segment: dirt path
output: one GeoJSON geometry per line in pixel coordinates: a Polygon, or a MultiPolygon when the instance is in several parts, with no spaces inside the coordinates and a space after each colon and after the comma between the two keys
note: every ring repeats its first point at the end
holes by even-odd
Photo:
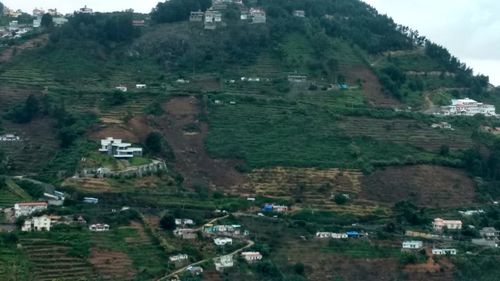
{"type": "Polygon", "coordinates": [[[244,181],[244,177],[235,170],[236,161],[223,160],[211,158],[205,150],[204,141],[208,133],[208,127],[207,123],[198,121],[200,110],[197,99],[193,97],[177,97],[165,104],[164,108],[167,113],[156,122],[172,148],[176,158],[174,166],[177,171],[184,177],[186,186],[191,186],[195,184],[200,184],[218,187],[228,187],[240,184],[244,181]]]}
{"type": "Polygon", "coordinates": [[[19,45],[15,45],[8,48],[0,53],[0,62],[6,62],[11,60],[14,56],[20,52],[28,49],[32,49],[45,44],[47,43],[49,37],[48,34],[44,34],[39,36],[32,39],[30,39],[23,43],[19,45]]]}

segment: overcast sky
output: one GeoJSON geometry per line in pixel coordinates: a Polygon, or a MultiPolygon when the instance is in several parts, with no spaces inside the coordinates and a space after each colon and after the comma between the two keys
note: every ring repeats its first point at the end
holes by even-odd
{"type": "Polygon", "coordinates": [[[396,22],[410,27],[419,30],[420,34],[449,49],[452,54],[474,69],[476,73],[481,73],[490,76],[490,82],[496,85],[500,85],[500,1],[496,0],[363,0],[373,6],[381,13],[391,16],[396,22]]]}
{"type": "MultiPolygon", "coordinates": [[[[382,13],[391,16],[396,22],[420,31],[420,34],[449,49],[451,53],[459,58],[473,68],[476,72],[490,76],[490,81],[496,85],[500,85],[500,15],[500,1],[496,0],[364,0],[382,13]]],[[[113,11],[131,8],[139,12],[149,12],[160,0],[5,0],[1,1],[9,7],[26,11],[30,11],[35,7],[41,7],[46,9],[56,7],[63,13],[71,12],[85,5],[99,11],[113,11]]]]}

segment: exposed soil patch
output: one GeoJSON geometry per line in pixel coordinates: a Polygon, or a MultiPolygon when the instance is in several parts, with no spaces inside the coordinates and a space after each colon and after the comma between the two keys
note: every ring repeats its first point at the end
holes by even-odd
{"type": "Polygon", "coordinates": [[[132,280],[136,272],[133,270],[132,261],[125,253],[113,251],[109,251],[93,248],[92,247],[91,252],[89,259],[90,263],[95,267],[100,277],[104,280],[132,280]]]}
{"type": "Polygon", "coordinates": [[[386,168],[385,170],[379,170],[362,179],[362,190],[360,196],[369,200],[390,203],[394,203],[406,200],[410,200],[420,206],[427,207],[458,207],[463,205],[472,203],[475,197],[474,190],[474,183],[462,170],[444,167],[425,165],[417,166],[395,167],[386,168]]]}
{"type": "Polygon", "coordinates": [[[149,121],[147,117],[141,116],[137,116],[128,121],[126,124],[102,124],[92,132],[89,136],[90,139],[97,141],[108,137],[112,137],[122,139],[125,141],[135,143],[139,143],[145,140],[152,129],[149,125],[149,121]]]}
{"type": "Polygon", "coordinates": [[[430,281],[434,280],[439,281],[453,281],[453,271],[454,265],[446,258],[440,258],[436,263],[433,258],[432,251],[429,247],[428,249],[426,249],[428,259],[426,263],[418,264],[407,265],[404,269],[404,271],[407,275],[409,281],[430,281]]]}
{"type": "Polygon", "coordinates": [[[5,62],[11,60],[15,55],[24,50],[36,48],[36,47],[41,46],[46,44],[48,40],[48,34],[45,34],[38,37],[31,39],[27,41],[22,44],[13,46],[8,48],[0,53],[0,62],[5,62]]]}
{"type": "Polygon", "coordinates": [[[401,103],[396,99],[388,94],[384,93],[383,88],[379,81],[378,77],[368,68],[365,66],[356,66],[343,70],[347,78],[349,84],[353,85],[357,84],[359,78],[362,82],[362,89],[366,99],[374,106],[383,107],[396,107],[401,106],[401,103]]]}
{"type": "Polygon", "coordinates": [[[165,104],[164,108],[167,114],[159,118],[156,122],[172,148],[176,158],[174,166],[176,170],[182,174],[185,180],[185,184],[189,186],[197,183],[220,187],[229,187],[243,182],[243,176],[238,173],[234,168],[236,161],[212,159],[205,151],[204,140],[208,132],[208,126],[205,122],[201,122],[197,119],[200,112],[197,100],[193,97],[177,97],[165,104]],[[186,132],[186,127],[194,125],[199,128],[199,132],[195,134],[186,132]]]}
{"type": "Polygon", "coordinates": [[[368,280],[387,281],[397,280],[399,274],[398,265],[398,261],[394,259],[383,259],[379,258],[375,259],[357,259],[346,257],[336,255],[332,253],[325,253],[316,245],[303,245],[291,244],[287,249],[287,264],[303,263],[306,268],[307,279],[313,281],[335,280],[364,281],[368,280]]]}

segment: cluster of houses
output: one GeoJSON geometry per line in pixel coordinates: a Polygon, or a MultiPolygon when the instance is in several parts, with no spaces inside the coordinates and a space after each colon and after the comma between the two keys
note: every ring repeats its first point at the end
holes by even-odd
{"type": "Polygon", "coordinates": [[[489,117],[493,116],[497,116],[494,104],[493,105],[482,103],[469,98],[463,99],[452,99],[451,105],[445,106],[441,106],[439,111],[435,114],[446,116],[473,116],[477,114],[483,115],[489,117]]]}
{"type": "Polygon", "coordinates": [[[368,234],[355,231],[348,231],[346,232],[341,233],[327,232],[316,232],[316,238],[321,239],[341,239],[358,238],[366,236],[368,234]]]}
{"type": "MultiPolygon", "coordinates": [[[[424,249],[424,245],[422,241],[415,240],[413,241],[406,241],[402,242],[402,250],[403,252],[407,252],[416,251],[424,249]]],[[[453,248],[439,248],[433,247],[432,250],[432,254],[435,255],[456,255],[457,253],[457,249],[453,248]]]]}
{"type": "Polygon", "coordinates": [[[481,238],[477,239],[472,239],[472,243],[479,246],[482,246],[494,248],[498,248],[500,233],[500,231],[496,229],[493,227],[484,227],[479,231],[481,238]]]}
{"type": "Polygon", "coordinates": [[[118,159],[128,159],[132,158],[136,156],[142,156],[143,149],[139,147],[133,147],[131,143],[124,142],[120,139],[114,139],[113,137],[109,137],[101,140],[101,147],[99,150],[99,152],[105,153],[118,159]]]}

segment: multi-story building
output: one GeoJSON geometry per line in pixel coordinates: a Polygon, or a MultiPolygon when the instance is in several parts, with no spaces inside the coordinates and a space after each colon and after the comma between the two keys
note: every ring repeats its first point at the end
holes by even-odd
{"type": "Polygon", "coordinates": [[[132,148],[132,144],[123,142],[121,139],[115,139],[111,137],[107,137],[109,138],[101,140],[101,147],[99,150],[100,152],[104,152],[116,158],[121,159],[133,158],[135,156],[142,156],[143,148],[133,147],[132,148]]]}
{"type": "Polygon", "coordinates": [[[452,116],[458,115],[469,116],[473,116],[477,114],[488,116],[496,116],[496,110],[494,105],[486,104],[474,100],[472,99],[467,98],[463,99],[453,99],[451,105],[447,106],[442,106],[440,112],[438,112],[439,115],[452,116]]]}
{"type": "Polygon", "coordinates": [[[37,212],[39,212],[47,210],[47,206],[48,206],[47,202],[28,202],[24,203],[16,203],[14,206],[14,213],[16,218],[22,217],[24,216],[28,216],[37,212]]]}

